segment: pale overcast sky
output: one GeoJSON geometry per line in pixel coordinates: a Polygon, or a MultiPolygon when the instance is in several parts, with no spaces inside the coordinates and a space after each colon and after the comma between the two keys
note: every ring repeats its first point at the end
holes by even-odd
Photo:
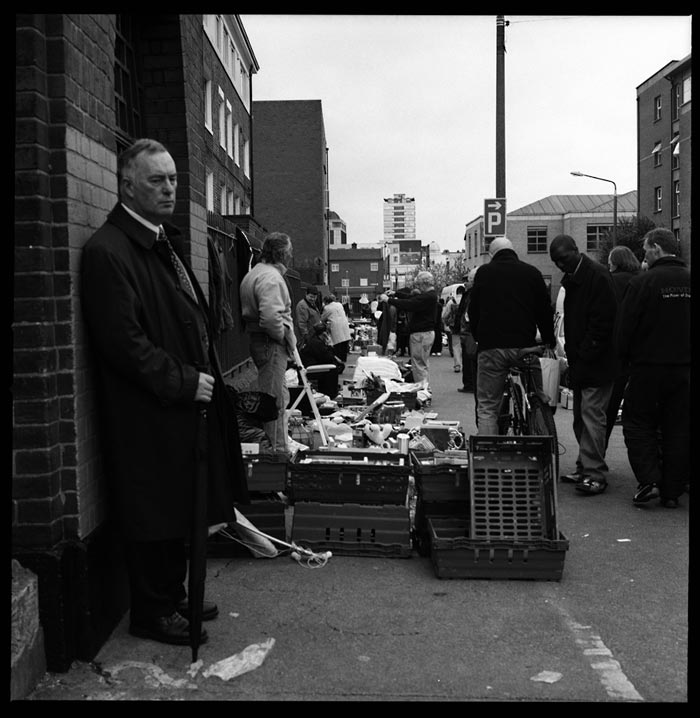
{"type": "MultiPolygon", "coordinates": [[[[382,199],[401,192],[416,199],[417,238],[425,244],[435,240],[442,250],[462,250],[465,225],[482,213],[484,199],[496,197],[496,15],[306,15],[242,14],[241,19],[261,69],[253,78],[253,100],[321,100],[329,159],[330,206],[347,224],[349,242],[367,243],[383,241],[382,199]]],[[[619,195],[637,188],[636,88],[667,63],[685,58],[691,51],[691,16],[633,15],[506,15],[504,76],[505,80],[506,188],[508,212],[553,194],[607,194],[613,189],[610,183],[569,175],[574,170],[616,181],[619,195]]]]}

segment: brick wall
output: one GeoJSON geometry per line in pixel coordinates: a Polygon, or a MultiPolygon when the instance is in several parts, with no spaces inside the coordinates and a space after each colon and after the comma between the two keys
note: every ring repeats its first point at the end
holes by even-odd
{"type": "Polygon", "coordinates": [[[316,264],[316,257],[327,258],[327,235],[325,217],[325,191],[326,141],[320,100],[253,102],[253,159],[255,170],[255,218],[270,231],[284,231],[292,237],[294,244],[293,268],[298,271],[304,283],[323,284],[323,265],[316,264]]]}

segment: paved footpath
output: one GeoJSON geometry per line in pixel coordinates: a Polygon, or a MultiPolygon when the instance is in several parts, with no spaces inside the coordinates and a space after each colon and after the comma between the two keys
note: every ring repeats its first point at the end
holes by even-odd
{"type": "MultiPolygon", "coordinates": [[[[677,510],[632,506],[631,499],[636,484],[628,465],[620,427],[615,427],[609,452],[610,488],[601,496],[579,496],[570,485],[558,484],[557,524],[570,543],[561,581],[438,580],[429,558],[413,554],[408,558],[332,557],[323,568],[305,569],[291,559],[216,558],[209,561],[206,594],[220,605],[220,617],[207,625],[211,639],[200,650],[201,668],[191,672],[189,649],[135,639],[128,634],[126,616],[92,663],[77,662],[67,674],[47,674],[29,700],[305,701],[556,702],[687,702],[688,576],[688,495],[677,510]],[[210,673],[216,663],[254,668],[229,680],[210,673]],[[256,647],[265,657],[259,665],[241,655],[246,647],[256,647]]],[[[431,359],[432,409],[443,419],[461,419],[468,434],[473,432],[473,395],[456,392],[461,382],[447,353],[431,359]]],[[[569,410],[557,409],[562,473],[573,470],[576,453],[569,410]]]]}

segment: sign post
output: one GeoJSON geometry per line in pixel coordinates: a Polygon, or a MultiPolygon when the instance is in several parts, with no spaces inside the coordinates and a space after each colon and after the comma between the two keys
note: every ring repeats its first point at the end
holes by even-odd
{"type": "Polygon", "coordinates": [[[504,236],[506,232],[506,198],[496,198],[494,199],[484,199],[484,237],[504,236]]]}

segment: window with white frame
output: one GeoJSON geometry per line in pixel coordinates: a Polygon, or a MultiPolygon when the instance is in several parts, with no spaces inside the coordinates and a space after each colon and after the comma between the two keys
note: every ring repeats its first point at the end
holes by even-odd
{"type": "Polygon", "coordinates": [[[532,227],[527,227],[527,253],[547,253],[547,226],[534,226],[532,227]]]}
{"type": "Polygon", "coordinates": [[[655,188],[655,212],[662,212],[662,201],[663,197],[662,192],[662,187],[659,186],[655,188]]]}
{"type": "Polygon", "coordinates": [[[226,146],[225,112],[226,109],[225,98],[222,88],[218,87],[219,103],[218,112],[219,134],[219,140],[220,144],[224,149],[226,146]]]}
{"type": "Polygon", "coordinates": [[[661,119],[662,99],[660,95],[654,98],[654,120],[657,121],[661,119]]]}
{"type": "Polygon", "coordinates": [[[685,104],[691,101],[691,77],[689,76],[683,79],[683,84],[682,101],[684,105],[685,104]]]}
{"type": "Polygon", "coordinates": [[[234,214],[238,215],[241,214],[241,198],[237,196],[236,195],[234,202],[234,214]]]}
{"type": "Polygon", "coordinates": [[[364,287],[368,286],[368,279],[366,278],[360,278],[359,281],[359,286],[364,287]]]}
{"type": "Polygon", "coordinates": [[[228,30],[224,26],[223,31],[223,63],[225,68],[229,70],[230,56],[230,38],[228,30]]]}
{"type": "Polygon", "coordinates": [[[339,263],[331,263],[331,272],[339,272],[339,263]]]}
{"type": "Polygon", "coordinates": [[[586,240],[586,252],[598,252],[603,245],[605,240],[612,229],[612,225],[601,224],[599,225],[587,225],[586,240]]]}
{"type": "Polygon", "coordinates": [[[236,123],[233,128],[233,158],[236,165],[240,167],[240,154],[239,150],[240,140],[240,129],[238,124],[236,123]]]}
{"type": "Polygon", "coordinates": [[[250,177],[249,146],[249,141],[244,138],[243,141],[243,170],[246,177],[250,177]]]}
{"type": "Polygon", "coordinates": [[[378,262],[371,262],[370,265],[370,271],[378,271],[378,262]]]}
{"type": "Polygon", "coordinates": [[[233,146],[232,107],[230,102],[226,101],[226,143],[227,153],[229,157],[233,157],[233,146]]]}
{"type": "Polygon", "coordinates": [[[673,185],[674,191],[674,197],[673,202],[674,206],[673,211],[673,217],[679,217],[681,212],[680,211],[680,181],[674,181],[673,185]]]}
{"type": "Polygon", "coordinates": [[[661,153],[660,155],[662,145],[662,141],[657,141],[654,146],[652,151],[652,155],[654,160],[654,166],[661,166],[661,153]]]}
{"type": "Polygon", "coordinates": [[[227,194],[226,185],[222,183],[220,186],[220,213],[224,216],[226,213],[226,204],[227,194]]]}
{"type": "Polygon", "coordinates": [[[235,214],[234,207],[235,209],[234,198],[234,194],[233,190],[229,190],[227,194],[227,214],[235,214]]]}
{"type": "Polygon", "coordinates": [[[672,153],[672,158],[671,165],[672,169],[678,169],[679,165],[680,155],[679,138],[679,134],[680,133],[676,132],[673,137],[671,141],[672,153]]]}
{"type": "Polygon", "coordinates": [[[214,176],[212,172],[206,172],[206,184],[205,188],[206,192],[206,207],[208,211],[214,211],[214,176]]]}
{"type": "Polygon", "coordinates": [[[211,133],[213,133],[212,99],[212,84],[211,80],[205,80],[205,93],[204,97],[205,105],[205,128],[211,133]]]}

